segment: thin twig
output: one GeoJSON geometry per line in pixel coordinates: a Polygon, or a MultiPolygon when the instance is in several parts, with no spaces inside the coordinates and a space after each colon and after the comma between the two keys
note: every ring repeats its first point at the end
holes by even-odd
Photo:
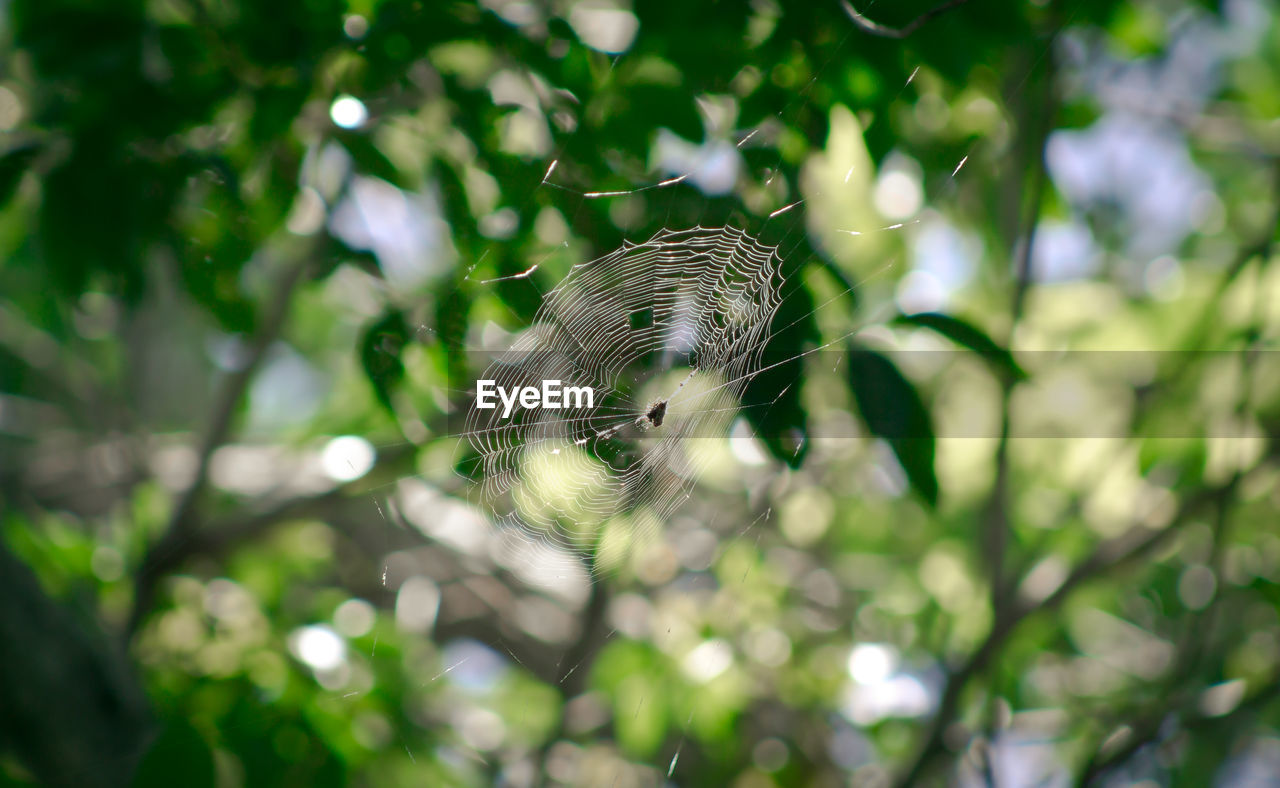
{"type": "Polygon", "coordinates": [[[1181,704],[1171,704],[1166,713],[1129,726],[1133,731],[1121,746],[1104,758],[1089,764],[1076,781],[1076,785],[1082,787],[1091,784],[1113,768],[1128,760],[1139,751],[1157,740],[1168,716],[1174,715],[1182,729],[1190,732],[1210,724],[1220,728],[1262,711],[1280,696],[1280,671],[1261,683],[1261,688],[1226,714],[1214,715],[1186,707],[1188,703],[1194,703],[1199,697],[1194,693],[1183,697],[1181,704]],[[1181,709],[1172,708],[1173,705],[1182,705],[1181,709]]]}
{"type": "Polygon", "coordinates": [[[1164,527],[1154,531],[1144,524],[1136,524],[1122,536],[1100,543],[1086,560],[1081,561],[1058,588],[1039,602],[1008,605],[1003,608],[1004,613],[996,618],[988,635],[962,666],[950,674],[945,684],[933,722],[916,758],[898,781],[899,786],[915,786],[944,747],[943,737],[947,727],[953,722],[959,709],[959,701],[970,680],[984,670],[1012,633],[1027,619],[1039,613],[1056,609],[1080,586],[1141,559],[1167,542],[1202,507],[1234,492],[1234,484],[1199,489],[1187,497],[1172,520],[1164,527]]]}
{"type": "Polygon", "coordinates": [[[183,539],[164,550],[154,549],[150,554],[150,570],[157,579],[175,570],[195,556],[216,558],[233,551],[245,543],[262,535],[278,524],[309,517],[323,517],[369,486],[369,478],[395,476],[408,470],[417,447],[407,445],[380,452],[373,468],[359,479],[344,483],[320,492],[307,494],[281,501],[261,511],[244,509],[210,522],[194,519],[183,539]]]}
{"type": "MultiPolygon", "coordinates": [[[[556,671],[561,674],[555,685],[565,704],[581,693],[587,685],[588,663],[598,654],[602,644],[607,638],[604,628],[609,601],[608,589],[603,578],[594,578],[591,584],[590,596],[583,614],[581,628],[577,638],[569,645],[557,664],[556,671]]],[[[537,755],[537,774],[535,785],[542,786],[547,784],[547,762],[554,746],[566,733],[566,715],[562,713],[556,729],[546,740],[537,755]]],[[[589,574],[593,570],[590,562],[586,562],[589,574]]]]}
{"type": "MultiPolygon", "coordinates": [[[[1029,204],[1027,208],[1020,240],[1015,240],[1016,263],[1014,288],[1011,299],[1009,334],[1006,346],[1012,350],[1015,330],[1024,313],[1026,299],[1033,280],[1032,261],[1039,216],[1047,181],[1045,150],[1055,114],[1054,65],[1050,56],[1043,76],[1044,92],[1039,113],[1039,125],[1032,144],[1028,145],[1028,168],[1032,170],[1029,204]]],[[[995,458],[996,476],[986,508],[984,545],[990,576],[990,598],[993,614],[998,615],[1007,600],[1006,557],[1011,529],[1009,513],[1011,414],[1012,393],[1017,381],[1007,376],[1001,382],[1001,430],[995,458]]],[[[1033,110],[1027,105],[1024,115],[1029,125],[1033,110]]]]}
{"type": "Polygon", "coordinates": [[[869,19],[856,10],[848,0],[840,0],[841,5],[845,12],[856,26],[865,33],[885,38],[896,39],[904,39],[933,19],[955,8],[965,4],[969,0],[950,0],[926,12],[901,28],[891,28],[873,21],[869,19]]]}
{"type": "MultiPolygon", "coordinates": [[[[1181,722],[1186,710],[1178,710],[1196,697],[1195,687],[1185,686],[1194,676],[1205,655],[1224,592],[1220,585],[1204,609],[1192,615],[1184,631],[1176,662],[1165,680],[1165,690],[1158,694],[1159,701],[1127,725],[1130,732],[1128,738],[1119,748],[1104,754],[1100,749],[1090,757],[1078,775],[1076,784],[1082,788],[1128,760],[1145,747],[1158,741],[1166,729],[1165,721],[1172,715],[1181,722]]],[[[1228,483],[1232,493],[1222,496],[1217,502],[1217,513],[1214,520],[1212,552],[1209,563],[1216,577],[1222,578],[1225,571],[1224,560],[1235,492],[1245,475],[1238,468],[1228,483]]],[[[1256,371],[1239,395],[1235,411],[1237,419],[1248,415],[1252,393],[1257,383],[1256,342],[1251,341],[1240,351],[1244,368],[1256,371]]],[[[1252,332],[1256,337],[1261,327],[1263,303],[1260,299],[1255,302],[1252,332]]],[[[1276,225],[1273,221],[1267,232],[1270,239],[1276,225]]],[[[1269,256],[1264,254],[1262,258],[1264,266],[1269,256]]]]}
{"type": "MultiPolygon", "coordinates": [[[[1100,748],[1091,755],[1076,778],[1076,785],[1083,788],[1104,774],[1127,761],[1140,750],[1162,738],[1162,733],[1168,730],[1166,722],[1179,706],[1185,706],[1189,698],[1195,698],[1197,693],[1188,691],[1183,684],[1194,677],[1196,667],[1207,645],[1212,629],[1213,615],[1217,608],[1220,594],[1216,594],[1208,608],[1193,616],[1186,631],[1174,665],[1164,682],[1164,690],[1157,695],[1157,703],[1128,724],[1128,738],[1117,748],[1105,753],[1100,748]]],[[[1218,510],[1214,532],[1214,567],[1218,577],[1223,576],[1221,559],[1226,528],[1233,496],[1242,475],[1237,471],[1229,486],[1232,490],[1218,499],[1216,505],[1218,510]]]]}

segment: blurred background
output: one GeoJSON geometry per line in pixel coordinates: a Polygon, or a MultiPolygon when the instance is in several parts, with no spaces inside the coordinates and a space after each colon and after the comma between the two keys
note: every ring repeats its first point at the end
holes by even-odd
{"type": "Polygon", "coordinates": [[[1280,270],[1271,267],[1280,208],[1280,24],[1274,3],[1080,0],[814,3],[591,0],[0,0],[0,782],[16,785],[734,785],[1263,786],[1280,784],[1280,368],[1280,270]],[[527,326],[545,293],[573,266],[668,228],[732,224],[780,247],[790,287],[769,350],[782,359],[837,340],[841,364],[825,352],[794,359],[746,395],[770,406],[748,410],[657,537],[582,571],[540,576],[475,503],[466,444],[444,428],[473,348],[527,326]]]}

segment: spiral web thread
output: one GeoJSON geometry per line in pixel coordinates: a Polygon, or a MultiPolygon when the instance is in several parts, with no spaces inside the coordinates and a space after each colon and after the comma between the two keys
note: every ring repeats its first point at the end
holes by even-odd
{"type": "Polygon", "coordinates": [[[783,280],[778,253],[737,228],[696,228],[679,231],[662,230],[642,244],[629,243],[601,258],[576,265],[545,298],[532,324],[510,347],[499,352],[482,377],[509,391],[551,380],[595,389],[594,407],[560,410],[519,408],[506,419],[501,409],[469,408],[465,432],[478,457],[482,503],[500,524],[515,526],[529,540],[579,553],[600,547],[600,526],[621,515],[631,518],[627,549],[653,537],[654,530],[687,496],[710,438],[726,436],[739,409],[738,398],[761,364],[770,326],[781,302],[783,280]],[[663,401],[666,405],[660,417],[647,417],[663,401]]]}

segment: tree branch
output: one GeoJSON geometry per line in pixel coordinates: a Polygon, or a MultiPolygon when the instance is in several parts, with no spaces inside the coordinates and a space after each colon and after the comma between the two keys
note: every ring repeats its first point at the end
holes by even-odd
{"type": "MultiPolygon", "coordinates": [[[[1026,298],[1033,279],[1032,258],[1040,210],[1047,181],[1045,149],[1053,123],[1055,100],[1053,58],[1049,55],[1043,78],[1044,87],[1040,110],[1036,112],[1026,103],[1023,122],[1030,126],[1033,114],[1039,117],[1039,126],[1032,141],[1027,147],[1028,166],[1018,171],[1032,170],[1031,198],[1023,221],[1024,229],[1014,243],[1016,260],[1014,290],[1011,298],[1008,346],[1012,350],[1015,331],[1024,311],[1026,298]]],[[[984,546],[990,574],[990,601],[993,615],[997,617],[1004,606],[1009,585],[1006,581],[1006,556],[1011,529],[1009,513],[1009,499],[1011,419],[1011,400],[1016,381],[1006,376],[1001,382],[1001,430],[995,458],[996,475],[986,508],[984,546]]]]}
{"type": "Polygon", "coordinates": [[[282,328],[295,288],[310,264],[311,254],[309,249],[281,271],[245,360],[240,367],[226,375],[217,393],[209,422],[200,442],[196,469],[190,483],[177,500],[161,537],[148,550],[135,576],[133,603],[125,631],[126,638],[131,637],[152,605],[156,585],[171,562],[168,557],[177,552],[194,530],[195,504],[207,485],[209,468],[214,454],[227,440],[234,416],[248,386],[282,328]]]}
{"type": "Polygon", "coordinates": [[[1261,688],[1227,714],[1215,715],[1193,712],[1186,708],[1188,700],[1194,700],[1195,695],[1183,696],[1178,702],[1169,704],[1163,711],[1148,715],[1141,720],[1130,725],[1131,733],[1121,746],[1104,757],[1090,759],[1074,783],[1081,788],[1091,784],[1111,770],[1127,761],[1143,748],[1159,739],[1166,719],[1172,714],[1178,716],[1182,729],[1190,731],[1211,724],[1217,726],[1226,725],[1250,714],[1260,712],[1280,695],[1280,671],[1264,681],[1261,688]],[[1173,710],[1174,705],[1184,707],[1180,710],[1173,710]]]}
{"type": "MultiPolygon", "coordinates": [[[[586,663],[598,654],[608,635],[605,631],[605,618],[608,607],[608,597],[607,588],[602,578],[596,578],[592,583],[590,596],[582,618],[581,628],[577,637],[564,652],[555,669],[559,677],[555,685],[559,691],[563,702],[567,703],[586,689],[590,666],[586,663]]],[[[567,717],[563,712],[555,730],[546,740],[537,755],[538,773],[535,784],[539,786],[547,785],[547,761],[556,742],[565,736],[567,717]]]]}
{"type": "MultiPolygon", "coordinates": [[[[1158,740],[1171,714],[1184,715],[1189,698],[1195,698],[1195,687],[1185,685],[1194,679],[1196,670],[1206,651],[1224,589],[1218,586],[1205,609],[1192,615],[1184,631],[1175,664],[1164,681],[1164,690],[1157,695],[1161,699],[1128,725],[1129,737],[1119,748],[1105,754],[1099,749],[1087,760],[1077,779],[1077,785],[1082,788],[1126,761],[1144,747],[1158,740]]],[[[1216,577],[1224,577],[1225,546],[1230,525],[1233,497],[1244,475],[1237,469],[1227,484],[1228,491],[1216,500],[1217,511],[1214,523],[1212,552],[1209,563],[1216,577]]],[[[1235,414],[1241,418],[1248,413],[1250,394],[1255,385],[1246,385],[1240,393],[1235,414]]],[[[1255,343],[1250,343],[1240,352],[1246,369],[1257,369],[1256,364],[1251,363],[1256,351],[1255,343]]],[[[1259,302],[1255,305],[1254,332],[1260,329],[1259,302]]],[[[1256,373],[1252,381],[1256,385],[1256,373]]]]}
{"type": "Polygon", "coordinates": [[[1236,484],[1229,482],[1225,485],[1201,489],[1186,498],[1172,520],[1162,528],[1154,531],[1141,524],[1132,526],[1125,534],[1099,544],[1091,554],[1077,565],[1059,587],[1041,601],[1004,606],[1004,615],[997,616],[987,637],[962,666],[948,676],[933,722],[916,758],[896,783],[901,786],[914,785],[921,779],[932,762],[944,749],[943,735],[958,714],[960,697],[971,679],[984,670],[1003,644],[1022,622],[1036,614],[1058,608],[1080,586],[1142,558],[1158,548],[1175,535],[1191,516],[1202,507],[1234,492],[1236,484]]]}
{"type": "Polygon", "coordinates": [[[900,40],[905,38],[933,19],[955,8],[965,4],[969,0],[950,0],[926,12],[901,28],[891,28],[873,21],[869,19],[856,10],[848,0],[840,0],[841,6],[856,27],[866,33],[880,37],[900,40]]]}

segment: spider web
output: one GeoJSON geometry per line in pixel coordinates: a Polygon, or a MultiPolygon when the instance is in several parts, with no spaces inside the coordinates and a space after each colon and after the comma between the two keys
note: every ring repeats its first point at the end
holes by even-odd
{"type": "MultiPolygon", "coordinates": [[[[545,295],[531,323],[520,329],[510,346],[484,350],[485,358],[470,368],[488,368],[474,379],[448,384],[449,395],[466,397],[465,414],[452,413],[450,434],[463,438],[472,456],[453,454],[448,467],[472,486],[467,497],[493,537],[491,556],[532,584],[555,586],[586,569],[591,580],[661,540],[673,514],[690,495],[702,471],[725,465],[730,436],[764,437],[738,417],[766,413],[803,380],[759,375],[844,342],[875,319],[867,319],[828,342],[819,333],[770,351],[770,342],[899,263],[892,253],[856,282],[832,266],[840,291],[820,304],[792,294],[801,288],[790,263],[807,241],[814,246],[867,241],[921,222],[918,217],[886,225],[868,205],[851,212],[868,225],[844,228],[844,216],[828,215],[818,223],[834,224],[826,237],[817,237],[809,219],[811,198],[855,191],[849,180],[856,170],[864,183],[872,164],[861,147],[861,129],[851,114],[841,133],[858,142],[816,150],[816,157],[792,178],[784,175],[777,135],[792,104],[757,123],[725,132],[721,141],[741,154],[736,178],[772,192],[773,210],[716,212],[713,193],[699,183],[712,156],[705,144],[697,160],[657,173],[629,188],[606,190],[589,181],[558,178],[566,146],[555,151],[537,187],[569,195],[564,208],[648,193],[653,211],[695,193],[705,206],[697,225],[683,230],[664,228],[642,243],[627,242],[611,253],[575,266],[545,295]],[[508,419],[501,408],[475,408],[478,379],[512,392],[553,380],[594,389],[596,401],[586,410],[515,409],[508,419]],[[661,424],[645,417],[658,404],[665,406],[661,424]],[[757,382],[770,388],[749,393],[747,405],[741,395],[757,382]],[[766,231],[774,246],[757,240],[766,231]],[[774,325],[781,312],[788,324],[774,325]]],[[[537,291],[534,275],[550,252],[523,272],[471,280],[484,287],[520,279],[537,291]]],[[[785,445],[799,447],[810,442],[811,434],[793,429],[785,445]]],[[[821,215],[850,208],[841,198],[818,210],[821,215]]],[[[806,101],[816,75],[796,94],[794,106],[806,101]]],[[[466,269],[467,280],[488,255],[487,249],[466,269]]],[[[970,157],[964,155],[946,182],[953,183],[970,157]]],[[[699,504],[700,519],[720,513],[699,504]]],[[[714,114],[699,97],[700,113],[714,114]]]]}
{"type": "Polygon", "coordinates": [[[762,366],[771,324],[782,302],[783,277],[778,253],[738,228],[700,228],[660,231],[642,244],[627,243],[608,255],[578,265],[546,296],[532,323],[509,348],[499,352],[482,377],[510,391],[552,380],[594,389],[593,406],[574,410],[518,409],[507,418],[501,408],[481,409],[472,404],[466,415],[466,435],[477,455],[481,503],[499,523],[515,526],[531,538],[576,552],[598,548],[599,526],[617,516],[642,512],[629,539],[641,544],[687,496],[708,449],[706,438],[724,438],[736,417],[742,392],[762,366]]]}

